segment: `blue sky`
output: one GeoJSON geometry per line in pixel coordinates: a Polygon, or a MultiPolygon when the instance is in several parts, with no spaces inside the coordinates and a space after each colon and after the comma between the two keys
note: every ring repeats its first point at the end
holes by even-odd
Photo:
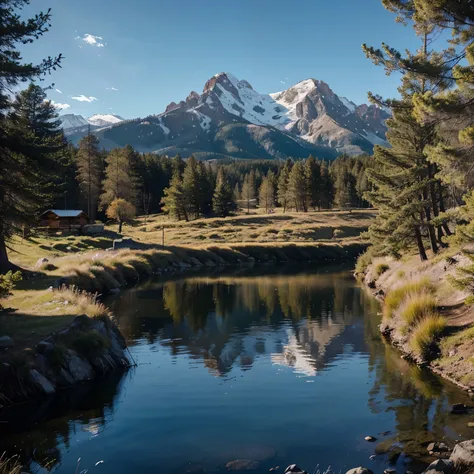
{"type": "Polygon", "coordinates": [[[394,47],[416,49],[418,41],[412,29],[395,23],[395,16],[384,9],[380,0],[244,0],[237,1],[209,0],[33,0],[23,14],[30,14],[50,7],[53,15],[51,31],[32,45],[24,46],[23,55],[26,60],[37,61],[48,55],[64,54],[63,68],[55,73],[44,84],[54,82],[56,90],[49,91],[48,97],[57,103],[70,105],[62,111],[90,116],[95,113],[116,113],[126,118],[141,117],[162,112],[169,102],[185,99],[191,90],[201,92],[207,79],[221,71],[231,72],[240,79],[246,79],[260,93],[276,92],[309,77],[326,81],[335,92],[358,103],[366,102],[368,90],[387,96],[396,95],[397,77],[387,77],[382,69],[373,65],[362,53],[361,43],[378,46],[384,41],[394,47]]]}

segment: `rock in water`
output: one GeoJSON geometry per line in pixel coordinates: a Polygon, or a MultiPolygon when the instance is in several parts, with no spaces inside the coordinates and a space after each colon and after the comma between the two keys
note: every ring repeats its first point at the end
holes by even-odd
{"type": "Polygon", "coordinates": [[[474,439],[466,441],[457,444],[454,449],[450,457],[450,460],[457,464],[470,466],[468,465],[474,464],[474,439]]]}
{"type": "Polygon", "coordinates": [[[362,467],[357,467],[346,472],[346,474],[373,474],[373,471],[369,469],[362,467]]]}
{"type": "Polygon", "coordinates": [[[371,442],[375,442],[376,440],[376,438],[372,436],[366,436],[365,439],[366,441],[371,442]]]}
{"type": "Polygon", "coordinates": [[[47,379],[35,369],[31,369],[30,372],[30,378],[32,383],[37,389],[45,394],[49,395],[55,393],[55,388],[48,379],[47,379]]]}
{"type": "Polygon", "coordinates": [[[256,461],[252,460],[248,460],[242,459],[244,460],[236,460],[228,462],[226,465],[227,470],[232,471],[249,471],[258,469],[260,465],[260,463],[256,461]]]}
{"type": "Polygon", "coordinates": [[[0,339],[0,349],[4,349],[9,348],[14,346],[14,341],[8,336],[1,336],[0,339]]]}
{"type": "Polygon", "coordinates": [[[468,407],[465,405],[461,403],[456,404],[452,405],[451,413],[454,414],[464,414],[468,412],[468,407]]]}
{"type": "Polygon", "coordinates": [[[449,474],[452,470],[454,466],[454,464],[451,460],[438,459],[429,465],[427,469],[422,473],[425,474],[449,474]]]}
{"type": "Polygon", "coordinates": [[[286,473],[284,474],[294,473],[303,474],[307,474],[305,470],[304,472],[300,467],[295,464],[288,466],[284,472],[286,473]]]}
{"type": "Polygon", "coordinates": [[[443,452],[447,452],[450,450],[448,446],[445,443],[441,442],[438,443],[436,442],[432,443],[430,443],[427,447],[427,451],[432,452],[436,452],[438,453],[443,452]]]}

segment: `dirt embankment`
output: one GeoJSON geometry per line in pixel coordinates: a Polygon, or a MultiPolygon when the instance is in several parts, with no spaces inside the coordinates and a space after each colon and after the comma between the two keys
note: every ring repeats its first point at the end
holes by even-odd
{"type": "Polygon", "coordinates": [[[380,328],[382,333],[409,358],[422,365],[427,366],[440,375],[467,390],[474,390],[474,305],[467,298],[471,294],[467,291],[456,289],[450,282],[450,277],[460,277],[459,269],[471,265],[471,261],[462,254],[440,256],[426,262],[421,262],[417,256],[406,257],[398,261],[390,258],[376,258],[369,266],[364,275],[364,282],[377,298],[384,301],[384,315],[380,328]],[[436,315],[442,318],[442,328],[438,333],[434,332],[425,334],[425,343],[426,351],[422,352],[416,350],[415,338],[421,336],[417,329],[426,318],[436,315]],[[425,297],[425,301],[432,297],[435,302],[434,308],[425,308],[420,302],[420,296],[425,297]],[[423,289],[416,295],[409,292],[410,285],[422,282],[423,289]],[[394,291],[399,293],[398,298],[393,298],[394,291]]]}

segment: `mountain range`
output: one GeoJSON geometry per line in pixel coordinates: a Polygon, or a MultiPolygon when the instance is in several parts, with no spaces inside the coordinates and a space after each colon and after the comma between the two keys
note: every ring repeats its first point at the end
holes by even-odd
{"type": "Polygon", "coordinates": [[[73,142],[77,142],[86,132],[90,123],[105,149],[129,144],[139,151],[152,151],[171,156],[180,153],[184,158],[192,154],[200,159],[223,158],[269,158],[306,157],[310,154],[327,159],[331,159],[343,153],[353,155],[372,152],[374,144],[385,144],[386,120],[390,116],[388,112],[374,105],[357,105],[346,98],[337,96],[325,82],[313,79],[304,80],[286,90],[268,95],[257,93],[247,81],[238,79],[229,73],[219,73],[207,81],[201,94],[192,91],[185,100],[170,103],[161,114],[126,121],[115,115],[96,115],[86,120],[81,116],[70,114],[62,115],[64,132],[73,142]]]}

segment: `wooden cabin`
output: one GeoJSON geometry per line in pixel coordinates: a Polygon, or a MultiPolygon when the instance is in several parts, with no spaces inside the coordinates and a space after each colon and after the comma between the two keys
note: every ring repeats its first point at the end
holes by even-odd
{"type": "Polygon", "coordinates": [[[50,230],[79,230],[88,223],[88,217],[86,213],[81,210],[55,210],[51,209],[44,212],[39,219],[39,226],[48,228],[50,230]]]}

